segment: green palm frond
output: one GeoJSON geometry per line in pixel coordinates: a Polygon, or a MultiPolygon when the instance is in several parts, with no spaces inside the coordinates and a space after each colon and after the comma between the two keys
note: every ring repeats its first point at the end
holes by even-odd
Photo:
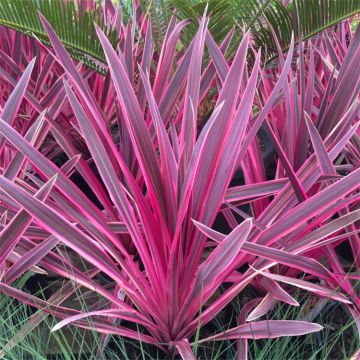
{"type": "Polygon", "coordinates": [[[244,25],[246,28],[251,30],[256,46],[266,49],[266,53],[268,58],[277,54],[276,45],[272,34],[275,33],[280,44],[284,49],[289,43],[290,45],[292,31],[290,15],[280,0],[256,0],[251,2],[244,1],[246,5],[244,12],[246,14],[244,20],[244,25]]]}
{"type": "Polygon", "coordinates": [[[302,38],[307,39],[340,22],[360,12],[360,0],[291,0],[287,6],[280,0],[166,0],[168,13],[175,13],[179,19],[190,18],[194,23],[187,28],[185,36],[185,42],[192,38],[196,30],[198,18],[202,15],[207,4],[208,12],[211,16],[209,28],[216,41],[220,42],[232,27],[251,29],[256,46],[266,48],[268,59],[276,56],[276,48],[272,33],[275,33],[283,49],[287,49],[293,30],[298,40],[297,12],[294,1],[297,1],[301,20],[302,38]]]}
{"type": "Polygon", "coordinates": [[[234,6],[233,0],[221,0],[206,2],[207,1],[185,0],[174,0],[166,2],[170,10],[173,6],[176,10],[176,15],[181,19],[191,19],[192,23],[186,29],[184,33],[184,38],[187,44],[192,39],[196,32],[199,19],[205,10],[206,6],[208,6],[208,14],[211,14],[209,25],[209,29],[212,34],[216,34],[216,40],[223,39],[231,28],[234,26],[234,19],[232,10],[234,6]]]}
{"type": "MultiPolygon", "coordinates": [[[[318,1],[312,0],[297,0],[301,21],[302,35],[303,39],[307,39],[323,31],[327,28],[335,25],[352,16],[360,13],[360,0],[322,0],[318,1]]],[[[297,21],[297,14],[294,1],[288,6],[288,11],[294,14],[295,21],[297,21]]]]}
{"type": "Polygon", "coordinates": [[[34,36],[44,43],[49,44],[48,38],[43,28],[38,16],[38,10],[42,13],[52,26],[67,49],[73,58],[83,62],[88,66],[98,71],[103,72],[99,63],[106,63],[105,58],[100,43],[97,38],[94,25],[94,22],[107,33],[113,45],[116,43],[116,31],[107,29],[104,23],[104,17],[102,13],[96,9],[83,9],[78,2],[73,1],[53,0],[0,0],[0,24],[30,36],[34,36]]]}
{"type": "MultiPolygon", "coordinates": [[[[234,27],[237,31],[238,36],[241,36],[243,30],[251,29],[255,43],[259,47],[266,47],[268,56],[274,55],[276,48],[273,38],[271,28],[277,33],[281,45],[285,47],[290,42],[292,29],[289,15],[287,10],[283,5],[280,0],[166,0],[167,9],[169,13],[174,13],[180,19],[190,18],[193,22],[184,31],[184,40],[187,45],[196,33],[199,18],[204,12],[207,5],[207,12],[210,16],[209,29],[212,35],[217,42],[221,42],[229,31],[234,27]]],[[[235,49],[231,45],[229,52],[235,49]]],[[[234,41],[234,47],[239,42],[234,41]]]]}

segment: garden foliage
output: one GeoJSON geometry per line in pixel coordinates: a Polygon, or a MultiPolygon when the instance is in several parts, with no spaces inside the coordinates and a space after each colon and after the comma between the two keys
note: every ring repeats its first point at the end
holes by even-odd
{"type": "Polygon", "coordinates": [[[218,46],[207,29],[209,18],[205,12],[194,38],[188,47],[182,47],[181,34],[190,22],[171,20],[159,51],[154,47],[151,19],[138,11],[125,25],[119,11],[108,4],[104,9],[107,25],[117,28],[119,40],[115,49],[99,27],[96,31],[107,61],[106,76],[72,60],[47,20],[39,13],[39,18],[50,40],[50,47],[8,29],[1,28],[0,47],[0,291],[62,319],[53,330],[69,324],[151,343],[166,351],[176,349],[186,360],[192,356],[190,345],[198,329],[210,322],[250,284],[258,293],[239,320],[237,327],[198,341],[239,339],[239,349],[246,353],[247,340],[303,334],[321,330],[320,325],[303,321],[261,320],[279,301],[298,306],[291,293],[298,288],[345,304],[359,324],[360,299],[355,283],[359,276],[360,162],[359,113],[360,29],[353,33],[348,22],[326,32],[323,36],[294,45],[293,38],[289,50],[275,61],[265,64],[261,62],[261,49],[254,51],[250,32],[244,35],[233,57],[228,60],[224,55],[232,37],[232,31],[218,46]],[[52,273],[101,296],[103,300],[86,313],[61,304],[75,294],[74,286],[66,286],[46,300],[12,287],[13,282],[29,270],[40,273],[52,273]],[[345,268],[337,250],[339,245],[348,246],[354,264],[351,269],[345,268]],[[64,249],[74,252],[84,260],[85,268],[65,255],[64,249]],[[240,173],[242,180],[233,186],[234,175],[240,173]],[[221,221],[226,222],[227,230],[214,227],[221,221]],[[271,148],[270,156],[264,157],[264,145],[271,148]],[[201,116],[204,103],[208,106],[207,117],[201,116]],[[259,131],[266,132],[267,142],[259,136],[259,131]],[[250,52],[256,62],[246,61],[250,52]]]}

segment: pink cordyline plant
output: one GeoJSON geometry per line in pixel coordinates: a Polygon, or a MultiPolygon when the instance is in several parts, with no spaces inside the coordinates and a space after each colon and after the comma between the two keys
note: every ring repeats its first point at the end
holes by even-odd
{"type": "MultiPolygon", "coordinates": [[[[360,189],[359,93],[360,31],[352,34],[349,27],[342,27],[342,32],[329,32],[326,37],[300,43],[294,56],[294,40],[284,58],[282,54],[274,66],[262,66],[260,49],[256,52],[254,65],[247,64],[250,34],[246,32],[230,63],[224,55],[232,37],[232,32],[219,47],[207,30],[208,17],[201,18],[198,32],[187,49],[178,49],[182,30],[188,23],[171,21],[159,53],[154,49],[150,20],[142,15],[126,25],[120,22],[119,10],[108,7],[107,20],[118,27],[120,42],[115,50],[99,28],[97,34],[106,56],[108,69],[105,77],[74,63],[44,17],[39,15],[52,45],[50,49],[22,37],[23,51],[17,49],[15,33],[1,38],[0,189],[0,291],[62,319],[55,327],[54,331],[68,324],[151,343],[166,351],[177,350],[184,359],[192,358],[191,341],[199,326],[205,326],[251,283],[260,295],[242,310],[238,326],[199,341],[239,339],[240,358],[246,358],[247,340],[304,334],[321,330],[320,325],[304,321],[255,321],[269,312],[279,301],[296,306],[297,302],[291,294],[296,287],[345,304],[359,324],[360,300],[353,281],[359,278],[356,272],[348,274],[338,258],[336,247],[342,243],[350,243],[356,271],[360,267],[359,249],[360,189]],[[13,282],[28,270],[43,273],[50,271],[70,281],[49,299],[44,300],[13,287],[13,282]],[[86,288],[106,300],[88,312],[83,312],[61,305],[80,287],[86,288]],[[274,148],[272,179],[264,163],[258,131],[265,130],[274,148]],[[215,107],[202,130],[198,131],[198,108],[209,95],[215,107]],[[86,271],[56,250],[60,244],[76,252],[89,267],[86,271]],[[213,229],[215,219],[223,216],[231,229],[227,235],[213,229]],[[237,169],[242,170],[244,185],[229,186],[237,169]],[[78,174],[89,190],[87,195],[69,177],[78,174]],[[111,287],[95,280],[100,273],[108,277],[111,287]],[[203,62],[205,47],[210,55],[205,66],[203,62]],[[59,165],[55,161],[60,153],[66,161],[59,165]],[[10,57],[15,47],[20,54],[15,60],[10,57]],[[142,331],[135,331],[131,324],[136,323],[142,331]]],[[[43,317],[37,313],[28,323],[35,327],[43,317]]]]}

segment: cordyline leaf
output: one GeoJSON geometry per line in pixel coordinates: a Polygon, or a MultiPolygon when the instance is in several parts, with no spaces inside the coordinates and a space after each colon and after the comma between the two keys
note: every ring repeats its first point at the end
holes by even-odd
{"type": "Polygon", "coordinates": [[[110,263],[102,256],[100,251],[91,238],[84,234],[73,225],[47,205],[41,202],[2,176],[0,176],[0,187],[5,191],[16,201],[44,227],[67,245],[76,251],[87,260],[95,266],[96,266],[109,276],[120,282],[124,288],[128,288],[132,292],[131,290],[124,281],[118,270],[114,265],[110,263]]]}
{"type": "Polygon", "coordinates": [[[177,227],[174,237],[176,240],[181,229],[185,214],[188,209],[188,205],[190,200],[194,183],[196,179],[196,174],[199,166],[204,155],[204,149],[210,133],[210,129],[214,126],[216,126],[217,121],[221,121],[219,115],[223,106],[223,102],[217,107],[215,108],[211,116],[204,126],[203,130],[200,134],[195,145],[193,153],[189,163],[182,187],[178,209],[177,221],[177,227]]]}
{"type": "MultiPolygon", "coordinates": [[[[1,232],[0,235],[0,266],[4,263],[7,257],[14,248],[21,237],[32,220],[32,218],[26,210],[21,210],[1,232]]],[[[45,200],[51,191],[57,179],[57,175],[56,175],[48,181],[35,195],[38,200],[43,201],[45,200]]]]}
{"type": "MultiPolygon", "coordinates": [[[[80,313],[76,315],[68,317],[55,325],[51,330],[52,332],[60,330],[61,328],[78,320],[83,319],[88,317],[99,316],[103,316],[111,318],[119,318],[132,321],[136,320],[140,320],[139,323],[143,322],[139,319],[137,319],[136,312],[123,309],[105,309],[103,310],[98,310],[90,312],[80,313]]],[[[148,325],[152,325],[149,322],[148,325]]]]}
{"type": "Polygon", "coordinates": [[[247,243],[243,250],[253,255],[257,256],[283,264],[288,266],[293,267],[324,279],[328,281],[332,281],[333,277],[331,273],[324,266],[314,259],[303,256],[297,254],[295,255],[289,252],[290,251],[281,250],[253,243],[247,243]]]}
{"type": "MultiPolygon", "coordinates": [[[[119,180],[112,166],[105,150],[100,140],[91,125],[87,120],[87,118],[75,96],[66,83],[65,84],[66,91],[75,114],[81,127],[84,136],[97,166],[105,184],[109,192],[110,196],[123,218],[136,247],[141,256],[148,274],[151,279],[152,284],[156,287],[158,282],[148,249],[144,242],[143,234],[140,230],[132,207],[122,186],[118,186],[119,180]]],[[[137,275],[138,279],[142,284],[146,284],[141,273],[132,265],[132,275],[137,275]]],[[[123,245],[119,242],[118,246],[125,256],[129,257],[129,254],[123,245]]],[[[133,264],[131,260],[130,264],[133,264]]]]}
{"type": "Polygon", "coordinates": [[[156,153],[147,128],[143,119],[143,115],[135,94],[132,88],[126,73],[123,62],[116,53],[102,31],[96,27],[97,34],[102,45],[109,65],[109,69],[111,73],[114,86],[124,113],[124,118],[134,149],[138,161],[148,189],[152,203],[159,216],[166,218],[166,210],[162,180],[156,157],[156,153]]]}
{"type": "MultiPolygon", "coordinates": [[[[214,79],[216,74],[216,68],[213,61],[212,60],[203,73],[201,82],[200,93],[200,99],[202,100],[205,98],[214,79]]],[[[234,29],[232,29],[227,35],[221,44],[219,48],[222,54],[225,54],[228,49],[234,34],[234,29]]],[[[207,38],[205,38],[205,41],[207,41],[207,38]]]]}
{"type": "Polygon", "coordinates": [[[278,302],[279,300],[275,298],[272,294],[268,293],[256,307],[248,316],[246,319],[247,323],[253,321],[266,314],[273,309],[278,302]]]}
{"type": "Polygon", "coordinates": [[[55,237],[51,236],[51,237],[43,241],[32,249],[26,253],[12,266],[9,269],[5,274],[2,281],[6,283],[11,283],[17,279],[35,264],[39,263],[40,260],[46,256],[48,252],[52,250],[60,241],[55,237]]]}
{"type": "MultiPolygon", "coordinates": [[[[244,305],[240,311],[239,315],[237,317],[237,321],[238,325],[242,325],[246,323],[246,316],[253,308],[257,303],[258,305],[259,300],[260,299],[256,298],[244,304],[244,305]]],[[[237,359],[240,360],[248,360],[248,341],[247,339],[241,338],[242,339],[238,339],[236,343],[237,347],[237,359]]]]}
{"type": "MultiPolygon", "coordinates": [[[[131,284],[125,279],[108,256],[104,258],[103,249],[87,235],[81,231],[67,220],[61,215],[48,206],[42,203],[20,188],[0,175],[0,187],[5,191],[16,201],[21,205],[41,224],[43,228],[47,230],[65,244],[77,252],[90,263],[99,268],[111,278],[117,281],[131,298],[133,296],[134,301],[140,303],[147,310],[148,306],[135,290],[133,284],[138,287],[139,291],[146,292],[142,287],[148,285],[138,277],[142,275],[136,266],[132,266],[131,271],[129,271],[128,263],[122,262],[123,269],[128,271],[126,272],[132,280],[131,284]]],[[[151,301],[151,292],[147,289],[147,302],[151,301]]]]}
{"type": "MultiPolygon", "coordinates": [[[[80,94],[88,113],[92,115],[91,118],[94,127],[101,129],[100,133],[104,137],[109,134],[106,121],[93,93],[90,89],[88,83],[86,83],[73,63],[67,52],[52,28],[45,18],[39,12],[39,17],[49,37],[49,39],[55,51],[56,55],[55,59],[64,69],[69,79],[80,94]]],[[[113,213],[113,210],[107,199],[108,199],[96,176],[92,172],[87,169],[86,165],[82,164],[81,168],[83,177],[93,179],[89,182],[92,187],[95,194],[97,194],[104,204],[104,206],[110,214],[113,213]]],[[[63,141],[62,131],[59,131],[60,134],[54,131],[54,135],[59,143],[67,153],[69,157],[73,156],[75,152],[71,152],[73,145],[63,141]],[[71,155],[68,154],[70,150],[71,155]]],[[[104,141],[105,146],[109,145],[108,148],[108,153],[112,161],[113,166],[117,169],[117,163],[111,150],[110,144],[106,141],[104,141]]],[[[56,128],[57,123],[48,117],[47,120],[56,128]]]]}
{"type": "Polygon", "coordinates": [[[171,24],[169,25],[166,36],[167,38],[164,42],[162,47],[155,77],[153,90],[155,99],[159,101],[164,89],[167,85],[174,59],[175,51],[178,40],[181,32],[184,27],[191,22],[188,20],[184,20],[175,25],[174,29],[171,29],[171,24]]]}
{"type": "Polygon", "coordinates": [[[160,157],[162,168],[162,172],[165,186],[169,190],[165,193],[168,197],[167,199],[168,209],[170,206],[169,220],[173,222],[175,221],[175,205],[177,201],[176,196],[177,174],[177,164],[169,138],[158,108],[152,91],[149,79],[143,72],[141,68],[139,68],[140,75],[145,89],[146,96],[148,100],[149,106],[152,116],[152,118],[159,143],[160,157]]]}
{"type": "MultiPolygon", "coordinates": [[[[152,42],[152,35],[151,18],[147,18],[147,26],[145,38],[144,48],[144,52],[140,68],[145,74],[150,72],[150,69],[152,54],[153,47],[152,42]]],[[[142,111],[144,112],[145,106],[145,93],[144,88],[142,82],[139,82],[138,87],[137,95],[140,106],[142,111]]]]}
{"type": "Polygon", "coordinates": [[[351,301],[344,295],[334,290],[331,290],[322,286],[303,280],[289,277],[287,276],[279,275],[267,272],[262,271],[252,268],[256,272],[261,274],[264,276],[274,280],[282,282],[313,292],[318,295],[323,296],[347,304],[351,304],[351,301]]]}
{"type": "MultiPolygon", "coordinates": [[[[300,94],[299,99],[305,111],[311,115],[311,104],[308,99],[312,100],[313,96],[311,92],[313,88],[311,84],[315,81],[314,80],[312,50],[311,48],[310,51],[311,52],[308,78],[307,91],[305,91],[305,77],[304,60],[304,56],[300,56],[299,76],[300,88],[300,94]]],[[[295,169],[298,170],[305,160],[307,155],[308,143],[308,133],[306,129],[304,114],[300,112],[299,124],[297,130],[296,145],[295,157],[294,161],[295,165],[295,169]]],[[[300,37],[299,48],[300,53],[303,53],[303,45],[300,37]]]]}
{"type": "MultiPolygon", "coordinates": [[[[79,172],[84,178],[89,179],[88,183],[92,190],[98,197],[102,202],[109,213],[112,213],[112,207],[109,203],[108,197],[105,191],[101,185],[98,179],[90,169],[87,163],[84,160],[80,161],[79,172]]],[[[68,156],[68,157],[72,157],[77,153],[72,143],[68,140],[66,135],[63,134],[63,130],[61,126],[55,121],[53,117],[55,114],[50,110],[44,114],[46,119],[52,126],[52,133],[56,140],[68,156]]],[[[40,113],[44,111],[44,107],[29,91],[25,91],[25,95],[24,96],[29,103],[40,113]]],[[[14,86],[16,86],[17,82],[10,74],[5,71],[0,66],[0,71],[3,76],[14,86]]],[[[97,212],[97,207],[93,207],[92,213],[97,213],[100,219],[102,214],[97,212]]],[[[94,222],[97,223],[97,217],[95,217],[94,222]]],[[[61,81],[58,82],[61,84],[61,81]]],[[[78,201],[74,202],[77,203],[78,201]]]]}
{"type": "MultiPolygon", "coordinates": [[[[360,231],[358,230],[354,230],[356,231],[350,231],[338,236],[331,237],[325,240],[319,242],[313,245],[310,245],[308,248],[309,251],[313,249],[318,248],[323,246],[328,245],[332,243],[337,241],[342,240],[351,236],[354,235],[358,234],[360,231]]],[[[349,273],[345,275],[348,277],[350,277],[349,273]]],[[[335,278],[337,275],[338,274],[334,274],[335,278]]]]}
{"type": "Polygon", "coordinates": [[[183,360],[196,360],[196,358],[192,351],[191,347],[187,339],[186,339],[179,341],[175,341],[170,344],[174,345],[176,347],[180,355],[183,360]]]}
{"type": "MultiPolygon", "coordinates": [[[[221,92],[217,101],[217,106],[224,102],[224,104],[218,117],[225,120],[217,127],[212,129],[210,134],[211,140],[211,144],[209,144],[198,170],[199,175],[194,184],[194,214],[196,214],[198,208],[204,206],[203,202],[208,192],[214,176],[216,161],[219,155],[219,149],[224,140],[228,124],[234,113],[236,106],[236,102],[240,86],[240,78],[237,74],[242,73],[244,67],[249,38],[249,33],[245,34],[236,54],[221,92]]],[[[194,218],[198,219],[198,215],[194,218]]]]}
{"type": "MultiPolygon", "coordinates": [[[[23,257],[15,251],[13,251],[9,254],[8,259],[9,261],[13,263],[15,263],[21,259],[23,257]]],[[[47,272],[47,271],[37,266],[33,266],[29,268],[31,269],[30,270],[35,273],[45,275],[49,274],[47,272]]]]}
{"type": "MultiPolygon", "coordinates": [[[[57,185],[59,189],[65,196],[69,198],[73,204],[76,204],[78,209],[83,212],[91,219],[93,223],[98,225],[98,229],[100,229],[103,234],[99,236],[105,241],[107,240],[103,235],[104,233],[111,238],[111,233],[102,220],[104,219],[104,215],[99,210],[84,194],[75,187],[69,179],[59,171],[58,167],[43,155],[0,118],[0,133],[4,135],[18,150],[26,156],[26,157],[34,166],[38,170],[40,174],[44,174],[48,179],[58,173],[57,185]]],[[[99,234],[99,230],[95,230],[91,229],[99,234]]]]}
{"type": "Polygon", "coordinates": [[[7,215],[7,210],[1,215],[0,220],[0,225],[5,226],[7,221],[7,217],[8,213],[7,215]]]}
{"type": "Polygon", "coordinates": [[[71,172],[76,166],[80,160],[82,155],[80,154],[79,154],[70,158],[61,168],[62,171],[66,174],[70,174],[71,172]]]}
{"type": "Polygon", "coordinates": [[[314,52],[312,44],[310,42],[310,50],[309,67],[308,80],[307,82],[305,95],[304,102],[304,111],[311,116],[312,112],[312,105],[314,93],[315,72],[314,65],[314,52]]]}
{"type": "Polygon", "coordinates": [[[183,88],[183,84],[187,76],[189,66],[191,58],[193,47],[193,41],[186,51],[179,66],[177,68],[160,101],[159,106],[159,110],[164,121],[167,125],[170,116],[174,109],[176,103],[183,88]]]}
{"type": "Polygon", "coordinates": [[[359,90],[360,74],[360,70],[358,65],[360,57],[360,47],[358,46],[360,37],[360,27],[358,26],[351,43],[350,48],[344,61],[345,66],[341,66],[338,79],[336,83],[335,92],[333,96],[333,100],[326,110],[318,120],[319,124],[318,128],[320,134],[323,138],[328,135],[349,106],[355,94],[358,94],[359,90]]]}
{"type": "Polygon", "coordinates": [[[315,151],[322,174],[326,175],[331,174],[336,174],[336,171],[331,160],[330,159],[323,142],[320,135],[308,114],[305,112],[304,114],[307,127],[310,135],[311,141],[315,151]]]}
{"type": "Polygon", "coordinates": [[[55,51],[56,55],[55,60],[60,63],[68,75],[74,85],[77,89],[83,96],[85,102],[89,109],[91,109],[94,114],[96,114],[96,119],[101,119],[104,121],[99,121],[98,125],[106,131],[105,122],[101,114],[101,111],[95,98],[89,87],[80,75],[70,57],[51,26],[42,14],[39,11],[39,17],[42,24],[44,28],[55,51]]]}
{"type": "Polygon", "coordinates": [[[300,204],[296,207],[287,212],[286,218],[282,218],[273,223],[268,229],[261,233],[258,239],[258,242],[263,245],[273,243],[282,236],[286,235],[298,226],[328,207],[336,203],[341,198],[348,194],[359,187],[358,178],[360,174],[360,169],[358,169],[336,182],[300,204]]]}
{"type": "Polygon", "coordinates": [[[256,56],[256,60],[250,77],[240,103],[236,111],[232,124],[230,122],[228,130],[229,132],[228,138],[223,145],[223,150],[215,171],[215,176],[211,188],[209,189],[207,207],[207,213],[203,215],[203,220],[201,222],[208,223],[213,216],[211,213],[217,211],[219,206],[223,200],[224,195],[234,173],[238,160],[242,142],[245,137],[246,130],[251,115],[260,64],[261,53],[259,52],[256,56]]]}
{"type": "MultiPolygon", "coordinates": [[[[56,273],[65,278],[69,279],[76,284],[78,284],[98,293],[100,295],[112,302],[114,304],[122,308],[126,307],[128,308],[129,306],[116,296],[112,294],[86,274],[82,272],[75,267],[69,262],[68,262],[64,256],[61,257],[50,251],[44,258],[40,260],[39,265],[52,272],[56,273]]],[[[22,255],[25,255],[26,252],[31,251],[36,244],[28,240],[21,242],[22,255]]]]}
{"type": "Polygon", "coordinates": [[[257,197],[268,196],[273,195],[280,191],[288,182],[290,180],[286,179],[280,179],[270,180],[265,182],[236,186],[228,188],[225,197],[225,202],[237,202],[243,200],[250,200],[257,197]]]}
{"type": "Polygon", "coordinates": [[[197,109],[197,105],[199,101],[199,96],[201,76],[202,57],[204,46],[206,29],[207,25],[207,20],[204,14],[200,22],[199,29],[194,40],[194,47],[191,58],[189,69],[188,79],[184,95],[184,105],[182,123],[180,135],[180,142],[181,164],[186,169],[189,160],[190,160],[196,138],[197,109]]]}
{"type": "Polygon", "coordinates": [[[331,221],[318,228],[302,237],[299,241],[295,243],[290,245],[287,251],[296,253],[300,253],[306,251],[311,246],[315,244],[319,241],[351,224],[355,222],[360,219],[360,210],[356,210],[331,221]]]}
{"type": "Polygon", "coordinates": [[[269,135],[275,147],[277,153],[281,162],[285,169],[290,181],[299,200],[300,201],[304,201],[307,197],[306,193],[296,173],[288,159],[270,125],[266,119],[265,121],[265,125],[269,135]]]}
{"type": "Polygon", "coordinates": [[[275,281],[271,281],[269,278],[263,277],[260,281],[260,283],[265,289],[267,291],[275,298],[286,303],[291,304],[289,305],[299,306],[299,303],[283,289],[275,281]]]}
{"type": "MultiPolygon", "coordinates": [[[[288,266],[297,268],[298,269],[331,281],[333,280],[333,276],[325,267],[315,260],[311,258],[295,255],[288,251],[285,251],[254,243],[245,242],[242,247],[242,251],[250,253],[250,254],[274,261],[276,263],[280,263],[288,266]]],[[[224,240],[226,236],[200,223],[195,223],[199,230],[212,239],[220,243],[224,240]]],[[[270,267],[268,263],[266,267],[270,267]]]]}
{"type": "Polygon", "coordinates": [[[219,76],[222,81],[225,79],[229,69],[229,65],[228,65],[222,52],[211,35],[210,31],[208,29],[206,32],[206,44],[208,49],[214,65],[219,76]]]}
{"type": "MultiPolygon", "coordinates": [[[[4,176],[10,180],[14,180],[22,167],[25,160],[25,156],[21,151],[17,151],[4,173],[4,176]]],[[[41,132],[44,123],[45,109],[33,124],[26,133],[24,137],[30,144],[34,145],[41,132]]]]}
{"type": "MultiPolygon", "coordinates": [[[[7,122],[7,123],[11,125],[17,113],[26,90],[35,62],[36,58],[34,58],[28,65],[13,91],[7,101],[2,110],[0,114],[0,118],[7,122]]],[[[5,139],[4,136],[0,135],[0,154],[2,151],[5,139]]]]}
{"type": "Polygon", "coordinates": [[[125,38],[124,51],[124,57],[127,71],[130,82],[133,84],[134,80],[134,66],[132,52],[133,54],[133,39],[132,26],[128,23],[126,30],[125,38]]]}
{"type": "MultiPolygon", "coordinates": [[[[226,98],[223,108],[219,116],[225,116],[226,121],[211,132],[209,146],[206,148],[204,157],[198,169],[199,174],[194,185],[194,203],[193,218],[197,219],[206,224],[211,223],[214,219],[216,214],[222,203],[227,188],[233,175],[239,154],[241,144],[245,134],[251,112],[259,68],[260,54],[258,52],[254,67],[242,98],[232,120],[231,119],[232,115],[228,113],[236,103],[236,98],[230,98],[230,106],[227,106],[228,98],[226,98]],[[201,184],[204,188],[199,188],[201,184]],[[198,197],[202,195],[202,200],[198,197]],[[223,137],[218,136],[222,133],[223,137]],[[220,132],[216,131],[220,128],[220,132]]],[[[196,271],[197,263],[201,255],[201,252],[205,243],[199,232],[194,241],[194,238],[189,247],[188,254],[189,260],[186,262],[190,265],[189,278],[196,271]]],[[[236,58],[231,67],[221,92],[219,98],[225,97],[226,92],[235,91],[236,95],[240,88],[240,83],[232,79],[236,70],[236,58]]],[[[244,39],[236,55],[240,57],[246,55],[246,49],[247,43],[244,39]]],[[[242,61],[239,65],[243,66],[242,61]]]]}
{"type": "Polygon", "coordinates": [[[223,333],[200,340],[199,343],[202,343],[215,340],[217,341],[237,339],[240,338],[253,339],[274,338],[286,336],[298,336],[322,330],[323,326],[316,324],[303,321],[289,320],[271,320],[267,321],[251,322],[223,332],[223,333]]]}
{"type": "MultiPolygon", "coordinates": [[[[80,104],[71,90],[67,83],[65,83],[66,92],[75,115],[81,128],[82,133],[88,145],[93,158],[101,175],[105,185],[109,192],[111,199],[121,213],[124,220],[133,238],[138,246],[138,250],[145,262],[149,256],[146,250],[141,248],[141,241],[142,235],[137,226],[138,222],[136,220],[129,202],[121,186],[118,186],[119,180],[111,164],[104,147],[90,123],[80,104]],[[140,239],[137,242],[136,239],[140,239]]],[[[122,251],[126,254],[127,253],[124,247],[122,247],[122,251]]]]}
{"type": "MultiPolygon", "coordinates": [[[[170,257],[168,263],[167,277],[172,279],[167,281],[172,285],[168,290],[169,298],[178,299],[178,289],[177,280],[180,275],[179,270],[178,261],[179,257],[178,253],[180,250],[179,245],[181,238],[180,234],[182,230],[183,222],[188,210],[188,205],[191,198],[193,185],[196,178],[195,174],[201,162],[205,145],[208,140],[210,129],[215,125],[217,121],[220,121],[219,114],[223,105],[222,102],[213,112],[210,118],[205,125],[197,140],[183,181],[179,204],[174,237],[175,241],[174,240],[171,246],[170,257]]],[[[175,313],[171,314],[175,317],[175,313]]]]}
{"type": "MultiPolygon", "coordinates": [[[[214,286],[214,279],[224,280],[221,278],[227,275],[227,271],[231,266],[238,253],[246,240],[249,233],[252,227],[252,219],[247,219],[236,228],[227,236],[224,239],[215,249],[200,267],[196,279],[193,291],[193,296],[203,289],[206,291],[208,286],[214,286]]],[[[192,220],[195,224],[198,222],[192,220]]]]}

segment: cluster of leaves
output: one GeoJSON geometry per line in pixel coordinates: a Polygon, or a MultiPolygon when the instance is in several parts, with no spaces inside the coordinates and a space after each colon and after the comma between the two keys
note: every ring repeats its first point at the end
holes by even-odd
{"type": "Polygon", "coordinates": [[[243,29],[251,31],[253,38],[253,46],[267,50],[263,55],[264,59],[274,58],[279,54],[276,45],[277,40],[283,49],[288,49],[293,31],[295,35],[295,41],[301,41],[301,39],[308,39],[360,12],[360,0],[354,0],[345,1],[339,0],[324,0],[320,1],[308,0],[154,0],[149,4],[143,0],[139,0],[142,8],[148,10],[156,20],[156,28],[167,22],[173,12],[179,20],[192,19],[192,24],[184,30],[184,41],[189,43],[197,30],[198,22],[206,7],[211,15],[208,27],[212,35],[217,42],[222,41],[233,28],[243,36],[243,29]]]}
{"type": "Polygon", "coordinates": [[[1,0],[0,5],[0,24],[7,27],[36,38],[48,45],[49,40],[37,16],[39,11],[44,15],[54,29],[71,56],[75,59],[84,62],[89,67],[104,74],[103,66],[106,60],[99,42],[96,37],[94,23],[105,31],[111,43],[115,47],[120,23],[140,14],[140,9],[153,17],[154,35],[153,39],[158,51],[165,31],[173,14],[180,20],[188,19],[192,22],[183,30],[182,39],[188,45],[198,29],[199,19],[207,6],[210,17],[208,28],[215,40],[219,43],[235,28],[234,42],[228,52],[233,52],[244,32],[250,29],[253,39],[253,46],[265,48],[263,59],[278,57],[278,53],[275,42],[279,41],[283,49],[288,49],[293,31],[295,35],[295,42],[309,38],[359,13],[360,9],[360,0],[232,0],[133,0],[89,0],[85,1],[73,0],[26,0],[26,7],[23,0],[1,0]],[[115,5],[118,9],[116,21],[108,17],[115,14],[115,5]],[[277,35],[277,39],[273,36],[274,31],[277,35]]]}
{"type": "Polygon", "coordinates": [[[118,335],[154,344],[164,351],[178,351],[183,358],[192,358],[190,342],[199,328],[207,324],[250,284],[256,288],[259,295],[246,304],[238,318],[238,326],[195,342],[199,344],[214,340],[237,339],[240,356],[247,357],[247,340],[304,334],[320,330],[321,326],[310,322],[285,320],[255,321],[265,315],[279,302],[298,305],[291,293],[295,287],[344,303],[359,324],[360,299],[354,285],[359,276],[359,178],[360,174],[359,103],[360,29],[353,34],[348,23],[323,37],[300,43],[296,50],[292,38],[287,55],[271,66],[261,66],[261,51],[250,50],[251,34],[246,32],[231,63],[224,56],[233,36],[231,31],[219,46],[208,31],[208,17],[203,16],[196,34],[188,47],[181,47],[181,32],[190,24],[185,20],[178,23],[172,18],[159,51],[153,44],[151,20],[135,10],[133,20],[123,25],[118,9],[109,5],[104,14],[110,26],[117,26],[120,40],[115,47],[99,27],[94,27],[108,64],[105,76],[72,61],[66,49],[44,16],[38,15],[51,44],[49,48],[9,30],[0,37],[1,58],[0,167],[0,291],[62,319],[52,330],[71,324],[106,334],[118,335]],[[68,280],[68,285],[44,300],[11,285],[27,270],[42,273],[53,273],[68,280]],[[82,287],[102,298],[86,312],[65,306],[63,302],[75,295],[75,289],[82,287]],[[343,243],[350,245],[355,269],[345,269],[335,248],[343,243]],[[259,129],[265,131],[275,151],[270,165],[264,162],[259,129]],[[198,129],[199,108],[210,96],[213,110],[202,129],[198,129]],[[75,252],[87,265],[85,269],[63,253],[62,246],[75,252]],[[224,234],[213,226],[218,219],[226,220],[229,230],[224,234]],[[230,185],[237,169],[241,169],[243,182],[235,186],[230,185]],[[256,61],[251,67],[246,63],[250,52],[256,61]],[[205,47],[210,60],[203,66],[205,47]]]}
{"type": "MultiPolygon", "coordinates": [[[[38,12],[41,12],[50,22],[61,39],[64,45],[74,59],[84,62],[89,67],[100,72],[104,72],[101,65],[106,61],[100,44],[97,39],[94,24],[95,24],[105,31],[111,43],[115,46],[117,39],[117,21],[110,27],[108,20],[103,15],[102,8],[97,6],[95,1],[86,1],[78,2],[70,1],[26,0],[26,6],[24,6],[24,0],[5,0],[0,2],[0,25],[38,39],[43,43],[49,45],[49,40],[38,17],[38,12]]],[[[7,36],[6,31],[3,35],[7,36]]]]}

